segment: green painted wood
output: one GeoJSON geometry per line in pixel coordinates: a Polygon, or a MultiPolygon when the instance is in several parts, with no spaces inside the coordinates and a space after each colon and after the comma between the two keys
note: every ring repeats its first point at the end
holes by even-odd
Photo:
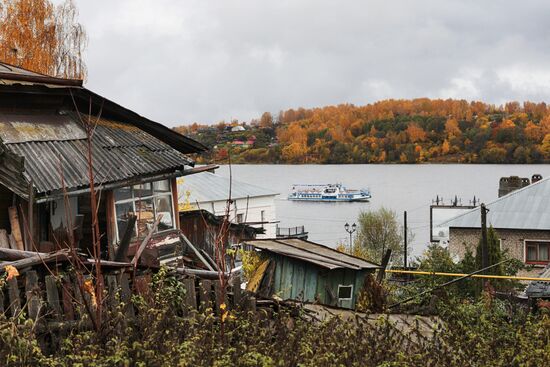
{"type": "Polygon", "coordinates": [[[293,276],[294,268],[293,264],[291,260],[287,258],[283,258],[283,271],[281,289],[282,298],[287,299],[291,298],[292,286],[292,280],[293,276]]]}
{"type": "Polygon", "coordinates": [[[297,299],[304,300],[304,292],[305,288],[304,284],[305,278],[305,264],[302,262],[293,262],[293,276],[291,294],[291,299],[297,299]]]}
{"type": "Polygon", "coordinates": [[[315,298],[317,291],[318,270],[317,267],[307,264],[305,272],[304,289],[304,300],[311,302],[315,301],[315,298]]]}
{"type": "Polygon", "coordinates": [[[280,292],[282,288],[282,279],[283,267],[282,260],[280,256],[274,256],[272,259],[276,265],[274,281],[274,286],[273,290],[274,294],[280,296],[280,292]]]}
{"type": "Polygon", "coordinates": [[[319,296],[319,302],[323,304],[328,304],[328,300],[326,288],[328,276],[328,274],[323,271],[318,272],[317,283],[316,292],[319,296]]]}

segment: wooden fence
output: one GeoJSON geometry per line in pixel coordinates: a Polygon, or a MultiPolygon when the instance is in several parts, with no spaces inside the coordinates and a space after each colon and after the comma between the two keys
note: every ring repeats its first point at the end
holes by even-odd
{"type": "MultiPolygon", "coordinates": [[[[34,270],[30,270],[19,276],[11,278],[0,292],[0,313],[10,317],[19,317],[23,314],[27,318],[35,320],[39,319],[48,326],[48,330],[52,331],[58,326],[74,324],[82,320],[84,315],[94,314],[87,307],[93,304],[91,293],[81,290],[87,288],[79,285],[74,273],[67,272],[62,275],[54,275],[50,274],[41,276],[34,270]]],[[[178,276],[185,290],[185,295],[183,309],[192,309],[203,311],[208,308],[212,308],[216,312],[220,310],[220,306],[223,302],[230,308],[241,308],[255,310],[256,306],[256,299],[242,292],[238,280],[233,279],[234,285],[229,286],[224,300],[220,281],[178,276]]],[[[151,282],[152,274],[148,273],[131,277],[131,273],[119,271],[104,275],[105,298],[104,310],[119,310],[122,303],[124,315],[128,318],[133,318],[136,313],[131,301],[132,295],[140,295],[147,299],[152,296],[151,282]]]]}

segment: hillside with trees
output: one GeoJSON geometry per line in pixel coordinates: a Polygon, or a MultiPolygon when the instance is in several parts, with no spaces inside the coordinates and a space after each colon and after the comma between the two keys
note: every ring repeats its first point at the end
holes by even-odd
{"type": "Polygon", "coordinates": [[[300,108],[281,111],[275,118],[267,111],[260,119],[245,123],[234,121],[230,123],[221,122],[214,126],[193,124],[175,129],[198,140],[210,147],[212,152],[200,159],[212,162],[224,162],[230,153],[232,161],[236,163],[409,163],[435,162],[446,163],[550,163],[550,108],[544,103],[510,102],[500,106],[477,102],[420,98],[412,100],[385,100],[363,106],[347,104],[309,109],[300,108]]]}

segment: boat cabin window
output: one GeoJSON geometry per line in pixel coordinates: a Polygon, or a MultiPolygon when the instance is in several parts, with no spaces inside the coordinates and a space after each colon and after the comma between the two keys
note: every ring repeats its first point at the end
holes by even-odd
{"type": "Polygon", "coordinates": [[[351,300],[352,299],[353,291],[353,285],[339,285],[338,288],[338,300],[341,301],[351,300]]]}
{"type": "Polygon", "coordinates": [[[133,230],[133,234],[132,239],[141,238],[145,237],[153,225],[159,214],[162,214],[162,218],[159,223],[156,232],[160,232],[173,229],[175,228],[172,191],[169,179],[125,187],[114,190],[115,209],[117,225],[117,240],[120,240],[126,230],[129,216],[132,214],[137,216],[137,220],[133,230]]]}

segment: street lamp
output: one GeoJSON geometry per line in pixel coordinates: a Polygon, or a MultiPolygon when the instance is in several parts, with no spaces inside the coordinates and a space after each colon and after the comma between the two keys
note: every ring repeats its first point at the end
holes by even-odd
{"type": "Polygon", "coordinates": [[[352,251],[352,235],[356,230],[356,225],[354,222],[351,226],[351,230],[349,223],[345,223],[344,227],[347,233],[349,233],[350,238],[349,242],[350,254],[352,251]]]}

